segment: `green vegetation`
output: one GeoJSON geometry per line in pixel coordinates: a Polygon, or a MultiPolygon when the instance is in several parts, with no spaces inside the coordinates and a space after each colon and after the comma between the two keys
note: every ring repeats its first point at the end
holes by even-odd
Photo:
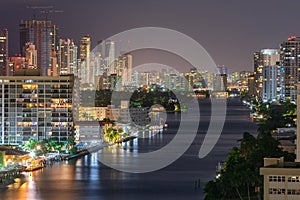
{"type": "Polygon", "coordinates": [[[75,147],[75,143],[73,138],[69,138],[66,142],[59,142],[52,139],[46,139],[40,142],[31,138],[30,138],[28,142],[23,147],[24,150],[35,152],[38,154],[36,155],[42,155],[51,152],[55,151],[58,152],[63,152],[61,151],[67,152],[71,154],[75,154],[76,152],[75,147]]]}
{"type": "Polygon", "coordinates": [[[4,152],[0,152],[0,168],[4,166],[5,162],[4,164],[4,152]]]}
{"type": "Polygon", "coordinates": [[[263,119],[259,123],[258,135],[255,137],[247,132],[244,133],[239,147],[234,147],[228,154],[223,167],[220,173],[215,180],[209,181],[205,186],[206,200],[223,199],[256,199],[260,196],[261,200],[263,192],[262,190],[263,182],[263,177],[259,175],[259,170],[263,165],[263,159],[266,157],[284,157],[286,161],[294,161],[296,155],[283,152],[278,146],[278,142],[272,136],[272,134],[276,128],[281,127],[290,126],[290,123],[294,122],[296,106],[288,102],[281,105],[259,105],[259,112],[263,115],[263,119]]]}
{"type": "MultiPolygon", "coordinates": [[[[114,99],[122,99],[127,96],[130,96],[130,107],[140,107],[138,106],[146,107],[151,107],[152,105],[159,104],[165,107],[167,111],[180,111],[180,106],[175,94],[170,91],[163,91],[156,89],[152,89],[150,90],[146,88],[141,88],[132,92],[134,93],[128,92],[114,92],[114,99]]],[[[93,106],[100,107],[105,107],[111,104],[112,95],[113,91],[109,90],[99,90],[95,91],[87,90],[85,91],[81,91],[81,105],[85,107],[93,106]]],[[[89,118],[86,113],[83,113],[83,118],[89,118]]],[[[120,104],[120,102],[113,102],[115,103],[120,104]]],[[[114,105],[117,107],[120,105],[114,105]]]]}
{"type": "Polygon", "coordinates": [[[296,105],[289,102],[285,102],[285,103],[278,105],[266,104],[262,104],[258,106],[258,111],[259,115],[262,115],[262,118],[259,123],[259,131],[270,130],[268,131],[274,132],[277,128],[286,127],[294,127],[296,126],[295,122],[296,118],[296,105]]]}
{"type": "Polygon", "coordinates": [[[143,107],[150,107],[153,105],[158,104],[163,106],[166,110],[167,111],[180,111],[180,105],[176,96],[173,92],[169,91],[149,90],[143,89],[145,90],[136,90],[132,95],[130,101],[131,102],[131,106],[133,107],[137,105],[141,105],[143,107]]]}
{"type": "Polygon", "coordinates": [[[118,143],[122,137],[123,131],[122,129],[116,129],[115,127],[115,123],[109,123],[111,124],[106,124],[104,127],[104,138],[106,142],[113,144],[118,143]]]}

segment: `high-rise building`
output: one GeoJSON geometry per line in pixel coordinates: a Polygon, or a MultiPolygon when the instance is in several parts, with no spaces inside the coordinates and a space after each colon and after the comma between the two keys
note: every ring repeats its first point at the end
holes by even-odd
{"type": "Polygon", "coordinates": [[[128,54],[126,54],[121,56],[117,59],[116,60],[115,69],[117,76],[121,78],[122,86],[127,86],[131,85],[132,81],[132,55],[128,54]]]}
{"type": "Polygon", "coordinates": [[[296,162],[300,162],[300,84],[298,84],[297,92],[298,90],[297,97],[298,95],[297,100],[297,129],[296,134],[297,132],[296,141],[296,153],[295,151],[296,157],[296,162]]]}
{"type": "Polygon", "coordinates": [[[8,75],[9,71],[8,66],[8,31],[7,29],[3,29],[1,30],[0,31],[0,76],[4,76],[8,75]]]}
{"type": "Polygon", "coordinates": [[[52,68],[56,66],[51,66],[51,56],[56,55],[52,52],[57,52],[58,48],[58,27],[52,24],[52,22],[48,20],[22,20],[19,26],[20,32],[20,50],[25,58],[26,43],[30,42],[35,45],[37,52],[37,63],[38,69],[41,69],[42,75],[51,75],[52,68]]]}
{"type": "Polygon", "coordinates": [[[73,104],[72,104],[74,80],[73,76],[59,76],[55,77],[47,76],[36,76],[39,74],[39,70],[20,70],[16,72],[16,76],[0,76],[0,83],[0,144],[24,144],[31,138],[41,141],[43,140],[52,138],[58,141],[63,142],[67,141],[68,138],[73,137],[73,104]]]}
{"type": "Polygon", "coordinates": [[[218,66],[217,69],[217,73],[220,74],[227,74],[227,67],[223,66],[218,66]]]}
{"type": "Polygon", "coordinates": [[[27,44],[26,42],[25,49],[25,59],[27,66],[28,69],[37,69],[37,51],[34,44],[30,42],[28,42],[27,44]]]}
{"type": "Polygon", "coordinates": [[[216,91],[225,91],[227,88],[227,67],[222,66],[218,66],[220,67],[217,67],[217,74],[215,74],[214,88],[212,88],[216,91]]]}
{"type": "Polygon", "coordinates": [[[262,101],[264,102],[271,101],[275,101],[278,99],[278,95],[279,95],[277,90],[278,86],[278,67],[276,66],[264,66],[263,69],[263,79],[262,86],[263,84],[262,93],[262,101]]]}
{"type": "MultiPolygon", "coordinates": [[[[264,98],[263,97],[263,83],[265,78],[263,75],[263,68],[266,66],[279,66],[280,58],[280,54],[278,49],[263,49],[258,52],[254,52],[254,76],[255,84],[254,82],[255,90],[255,95],[260,99],[264,98]]],[[[280,74],[276,77],[278,78],[278,83],[279,87],[282,87],[282,73],[281,75],[279,71],[278,73],[280,74]]],[[[278,97],[281,98],[283,97],[278,97]]]]}
{"type": "Polygon", "coordinates": [[[255,81],[254,79],[254,75],[252,74],[253,75],[249,75],[247,83],[248,91],[249,94],[252,98],[255,94],[255,89],[254,85],[255,81]]]}
{"type": "Polygon", "coordinates": [[[88,35],[81,38],[80,43],[80,67],[79,69],[81,81],[83,83],[93,83],[93,79],[92,79],[94,75],[93,74],[90,67],[90,59],[91,43],[91,39],[89,35],[88,35]]]}
{"type": "Polygon", "coordinates": [[[232,75],[232,85],[235,86],[242,86],[240,87],[248,86],[248,80],[249,76],[250,76],[254,73],[247,71],[242,71],[240,72],[233,72],[232,75]]]}
{"type": "Polygon", "coordinates": [[[59,70],[61,75],[72,74],[74,74],[76,77],[77,75],[77,47],[74,43],[73,40],[67,39],[60,39],[59,43],[58,60],[59,70]]]}
{"type": "Polygon", "coordinates": [[[52,51],[51,53],[50,60],[50,66],[52,67],[48,68],[47,74],[50,76],[59,76],[59,70],[57,58],[57,53],[56,51],[52,51]]]}
{"type": "Polygon", "coordinates": [[[298,37],[293,36],[289,38],[288,39],[288,40],[283,42],[280,48],[281,52],[281,64],[283,68],[284,72],[284,91],[285,99],[289,99],[293,101],[296,99],[297,95],[297,84],[299,83],[300,79],[300,75],[299,71],[300,67],[300,38],[298,37]]]}

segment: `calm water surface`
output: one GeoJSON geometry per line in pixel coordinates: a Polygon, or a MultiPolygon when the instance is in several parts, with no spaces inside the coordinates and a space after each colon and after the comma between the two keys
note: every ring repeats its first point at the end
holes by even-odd
{"type": "MultiPolygon", "coordinates": [[[[208,100],[201,100],[200,104],[201,120],[199,124],[198,134],[191,146],[182,157],[168,167],[154,172],[142,174],[135,174],[120,172],[103,165],[97,161],[97,154],[101,156],[101,151],[85,157],[67,162],[59,163],[31,173],[27,173],[20,181],[5,188],[0,189],[0,199],[11,200],[21,200],[25,199],[36,200],[53,200],[101,199],[105,200],[116,199],[120,200],[125,199],[142,200],[177,199],[203,199],[203,191],[204,184],[215,176],[215,169],[218,162],[224,159],[229,150],[234,146],[239,144],[237,140],[241,138],[244,131],[255,134],[257,129],[256,125],[251,122],[248,109],[237,99],[229,99],[228,104],[226,122],[220,140],[214,149],[208,156],[203,159],[198,159],[198,153],[209,123],[210,115],[210,105],[208,100]],[[200,180],[200,185],[195,188],[195,181],[200,180]]],[[[126,144],[120,147],[109,147],[120,151],[137,152],[143,152],[152,151],[166,145],[174,136],[180,120],[180,114],[169,114],[168,119],[169,127],[167,133],[161,134],[157,134],[151,138],[137,139],[126,144]]]]}

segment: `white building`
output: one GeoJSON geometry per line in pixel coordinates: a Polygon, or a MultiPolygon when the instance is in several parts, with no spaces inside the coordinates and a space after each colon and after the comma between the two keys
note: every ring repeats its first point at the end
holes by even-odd
{"type": "MultiPolygon", "coordinates": [[[[263,82],[269,80],[264,80],[267,78],[263,76],[263,69],[267,66],[275,66],[277,67],[280,60],[280,51],[277,49],[263,49],[258,52],[254,52],[254,79],[255,93],[259,98],[263,99],[263,82]]],[[[277,83],[279,87],[282,87],[283,82],[282,84],[281,74],[279,74],[279,77],[277,74],[277,83]]],[[[279,97],[282,98],[284,97],[279,97]]]]}
{"type": "Polygon", "coordinates": [[[278,97],[278,93],[277,89],[278,85],[278,79],[277,72],[279,67],[275,65],[276,66],[264,66],[263,69],[262,92],[262,98],[263,102],[266,102],[270,100],[272,101],[276,101],[278,97]]]}
{"type": "Polygon", "coordinates": [[[99,123],[100,122],[93,121],[95,122],[89,121],[79,121],[81,122],[76,122],[76,127],[75,125],[76,131],[76,136],[75,134],[76,141],[80,143],[85,146],[93,146],[101,144],[103,137],[103,131],[99,123]]]}
{"type": "Polygon", "coordinates": [[[77,73],[77,47],[72,40],[68,39],[60,39],[59,42],[58,61],[59,70],[61,75],[72,74],[74,74],[75,76],[79,75],[77,73]]]}

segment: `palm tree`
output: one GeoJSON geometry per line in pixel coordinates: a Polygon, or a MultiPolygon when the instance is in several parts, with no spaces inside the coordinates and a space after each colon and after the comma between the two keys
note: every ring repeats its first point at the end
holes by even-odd
{"type": "Polygon", "coordinates": [[[30,138],[28,142],[28,143],[23,146],[24,149],[30,151],[35,150],[36,146],[38,145],[38,141],[31,138],[30,138]]]}

